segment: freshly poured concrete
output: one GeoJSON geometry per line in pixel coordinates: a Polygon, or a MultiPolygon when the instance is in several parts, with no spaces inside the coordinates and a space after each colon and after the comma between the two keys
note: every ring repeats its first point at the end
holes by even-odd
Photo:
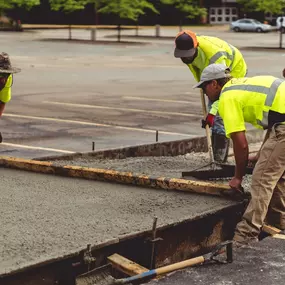
{"type": "Polygon", "coordinates": [[[78,165],[87,167],[96,168],[110,169],[125,172],[132,172],[135,174],[144,174],[150,176],[158,177],[159,176],[175,178],[181,178],[182,171],[190,171],[203,166],[209,164],[209,160],[208,153],[189,153],[189,154],[172,157],[168,156],[162,157],[132,157],[124,159],[96,159],[91,156],[82,158],[83,157],[78,157],[73,159],[72,161],[68,160],[62,160],[54,161],[55,164],[64,166],[65,165],[78,165]]]}
{"type": "Polygon", "coordinates": [[[135,232],[151,229],[153,217],[158,216],[158,227],[218,210],[234,203],[219,198],[195,195],[188,193],[150,189],[69,178],[60,177],[0,168],[1,185],[0,198],[1,229],[0,242],[1,249],[0,268],[0,275],[44,260],[62,256],[85,248],[87,244],[96,244],[135,232]]]}

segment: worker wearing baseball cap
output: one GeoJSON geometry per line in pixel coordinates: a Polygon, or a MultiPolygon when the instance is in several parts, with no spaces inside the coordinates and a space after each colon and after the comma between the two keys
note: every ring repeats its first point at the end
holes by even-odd
{"type": "MultiPolygon", "coordinates": [[[[237,78],[244,77],[247,72],[247,67],[244,59],[241,53],[237,48],[226,42],[216,37],[200,36],[189,30],[185,30],[177,34],[175,41],[176,48],[175,46],[174,56],[177,58],[181,58],[182,62],[188,66],[196,81],[200,80],[202,72],[207,66],[213,63],[222,63],[231,68],[232,76],[237,78]]],[[[220,117],[217,113],[215,106],[212,107],[212,102],[209,102],[209,113],[202,125],[204,128],[207,123],[212,129],[212,142],[215,161],[224,162],[227,160],[229,146],[229,140],[226,138],[223,123],[220,117]]]]}
{"type": "MultiPolygon", "coordinates": [[[[1,53],[0,54],[0,117],[1,117],[4,111],[6,105],[11,99],[11,89],[13,82],[13,74],[16,73],[20,72],[20,68],[12,67],[8,54],[4,52],[3,52],[1,53]]],[[[0,132],[0,144],[2,141],[2,136],[0,132]]]]}
{"type": "Polygon", "coordinates": [[[267,223],[283,230],[285,229],[285,110],[285,80],[270,76],[257,76],[245,78],[232,78],[228,67],[222,64],[211,64],[202,71],[200,82],[193,87],[202,89],[212,102],[218,101],[218,111],[223,120],[226,134],[226,136],[232,138],[236,165],[235,174],[229,183],[232,189],[238,191],[240,190],[248,160],[248,145],[245,134],[246,130],[245,123],[249,123],[256,127],[267,131],[263,144],[258,154],[258,159],[253,172],[251,186],[251,199],[240,223],[238,223],[235,233],[234,240],[238,243],[248,243],[256,240],[264,223],[267,223]]]}

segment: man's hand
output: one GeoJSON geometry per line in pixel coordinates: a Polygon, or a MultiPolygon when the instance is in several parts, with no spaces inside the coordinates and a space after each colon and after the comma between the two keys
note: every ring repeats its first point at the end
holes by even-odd
{"type": "Polygon", "coordinates": [[[248,162],[248,167],[254,167],[259,157],[258,152],[256,155],[250,156],[249,155],[248,162]]]}
{"type": "Polygon", "coordinates": [[[239,191],[241,191],[242,187],[241,185],[242,183],[242,179],[236,178],[238,177],[233,177],[229,183],[229,186],[233,189],[239,191]]]}
{"type": "Polygon", "coordinates": [[[202,128],[206,128],[207,124],[210,128],[213,126],[214,122],[215,116],[211,114],[208,114],[205,120],[203,118],[202,123],[202,128]]]}

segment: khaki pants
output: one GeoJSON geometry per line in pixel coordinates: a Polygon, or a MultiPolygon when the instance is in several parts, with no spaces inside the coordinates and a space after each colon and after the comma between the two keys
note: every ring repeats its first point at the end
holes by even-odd
{"type": "Polygon", "coordinates": [[[274,125],[267,140],[261,149],[260,156],[254,170],[252,178],[251,193],[252,197],[240,223],[238,223],[235,233],[234,240],[242,242],[257,238],[264,223],[265,222],[281,229],[285,229],[285,125],[279,125],[274,125]]]}

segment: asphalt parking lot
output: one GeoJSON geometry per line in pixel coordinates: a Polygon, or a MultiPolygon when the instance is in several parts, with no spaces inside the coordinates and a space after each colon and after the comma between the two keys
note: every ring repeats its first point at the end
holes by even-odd
{"type": "MultiPolygon", "coordinates": [[[[0,146],[0,155],[15,156],[29,158],[76,152],[92,151],[92,142],[95,142],[95,149],[99,150],[155,142],[157,129],[159,133],[159,141],[164,141],[203,136],[205,131],[199,127],[202,114],[199,91],[191,89],[195,82],[188,68],[173,56],[174,41],[170,38],[166,39],[122,38],[132,42],[131,44],[89,44],[85,42],[59,41],[57,39],[67,39],[68,30],[31,30],[21,33],[12,33],[2,32],[0,38],[1,50],[10,54],[13,65],[22,68],[22,72],[14,76],[12,100],[7,106],[4,116],[0,120],[0,129],[5,140],[0,146]],[[139,40],[144,44],[133,44],[139,40]]],[[[241,49],[248,64],[249,75],[268,74],[280,77],[285,66],[285,50],[263,50],[262,47],[279,47],[279,36],[277,32],[266,34],[244,33],[233,33],[224,28],[205,28],[197,27],[197,33],[221,37],[241,49]]],[[[90,38],[90,30],[74,30],[73,37],[77,39],[86,40],[90,38]]],[[[116,35],[115,31],[99,31],[97,40],[114,41],[114,39],[106,36],[116,35]]],[[[160,34],[164,36],[175,36],[179,28],[166,28],[160,34]]],[[[139,35],[154,35],[154,29],[143,29],[139,35]]],[[[135,34],[131,31],[123,31],[123,35],[135,34]]]]}

